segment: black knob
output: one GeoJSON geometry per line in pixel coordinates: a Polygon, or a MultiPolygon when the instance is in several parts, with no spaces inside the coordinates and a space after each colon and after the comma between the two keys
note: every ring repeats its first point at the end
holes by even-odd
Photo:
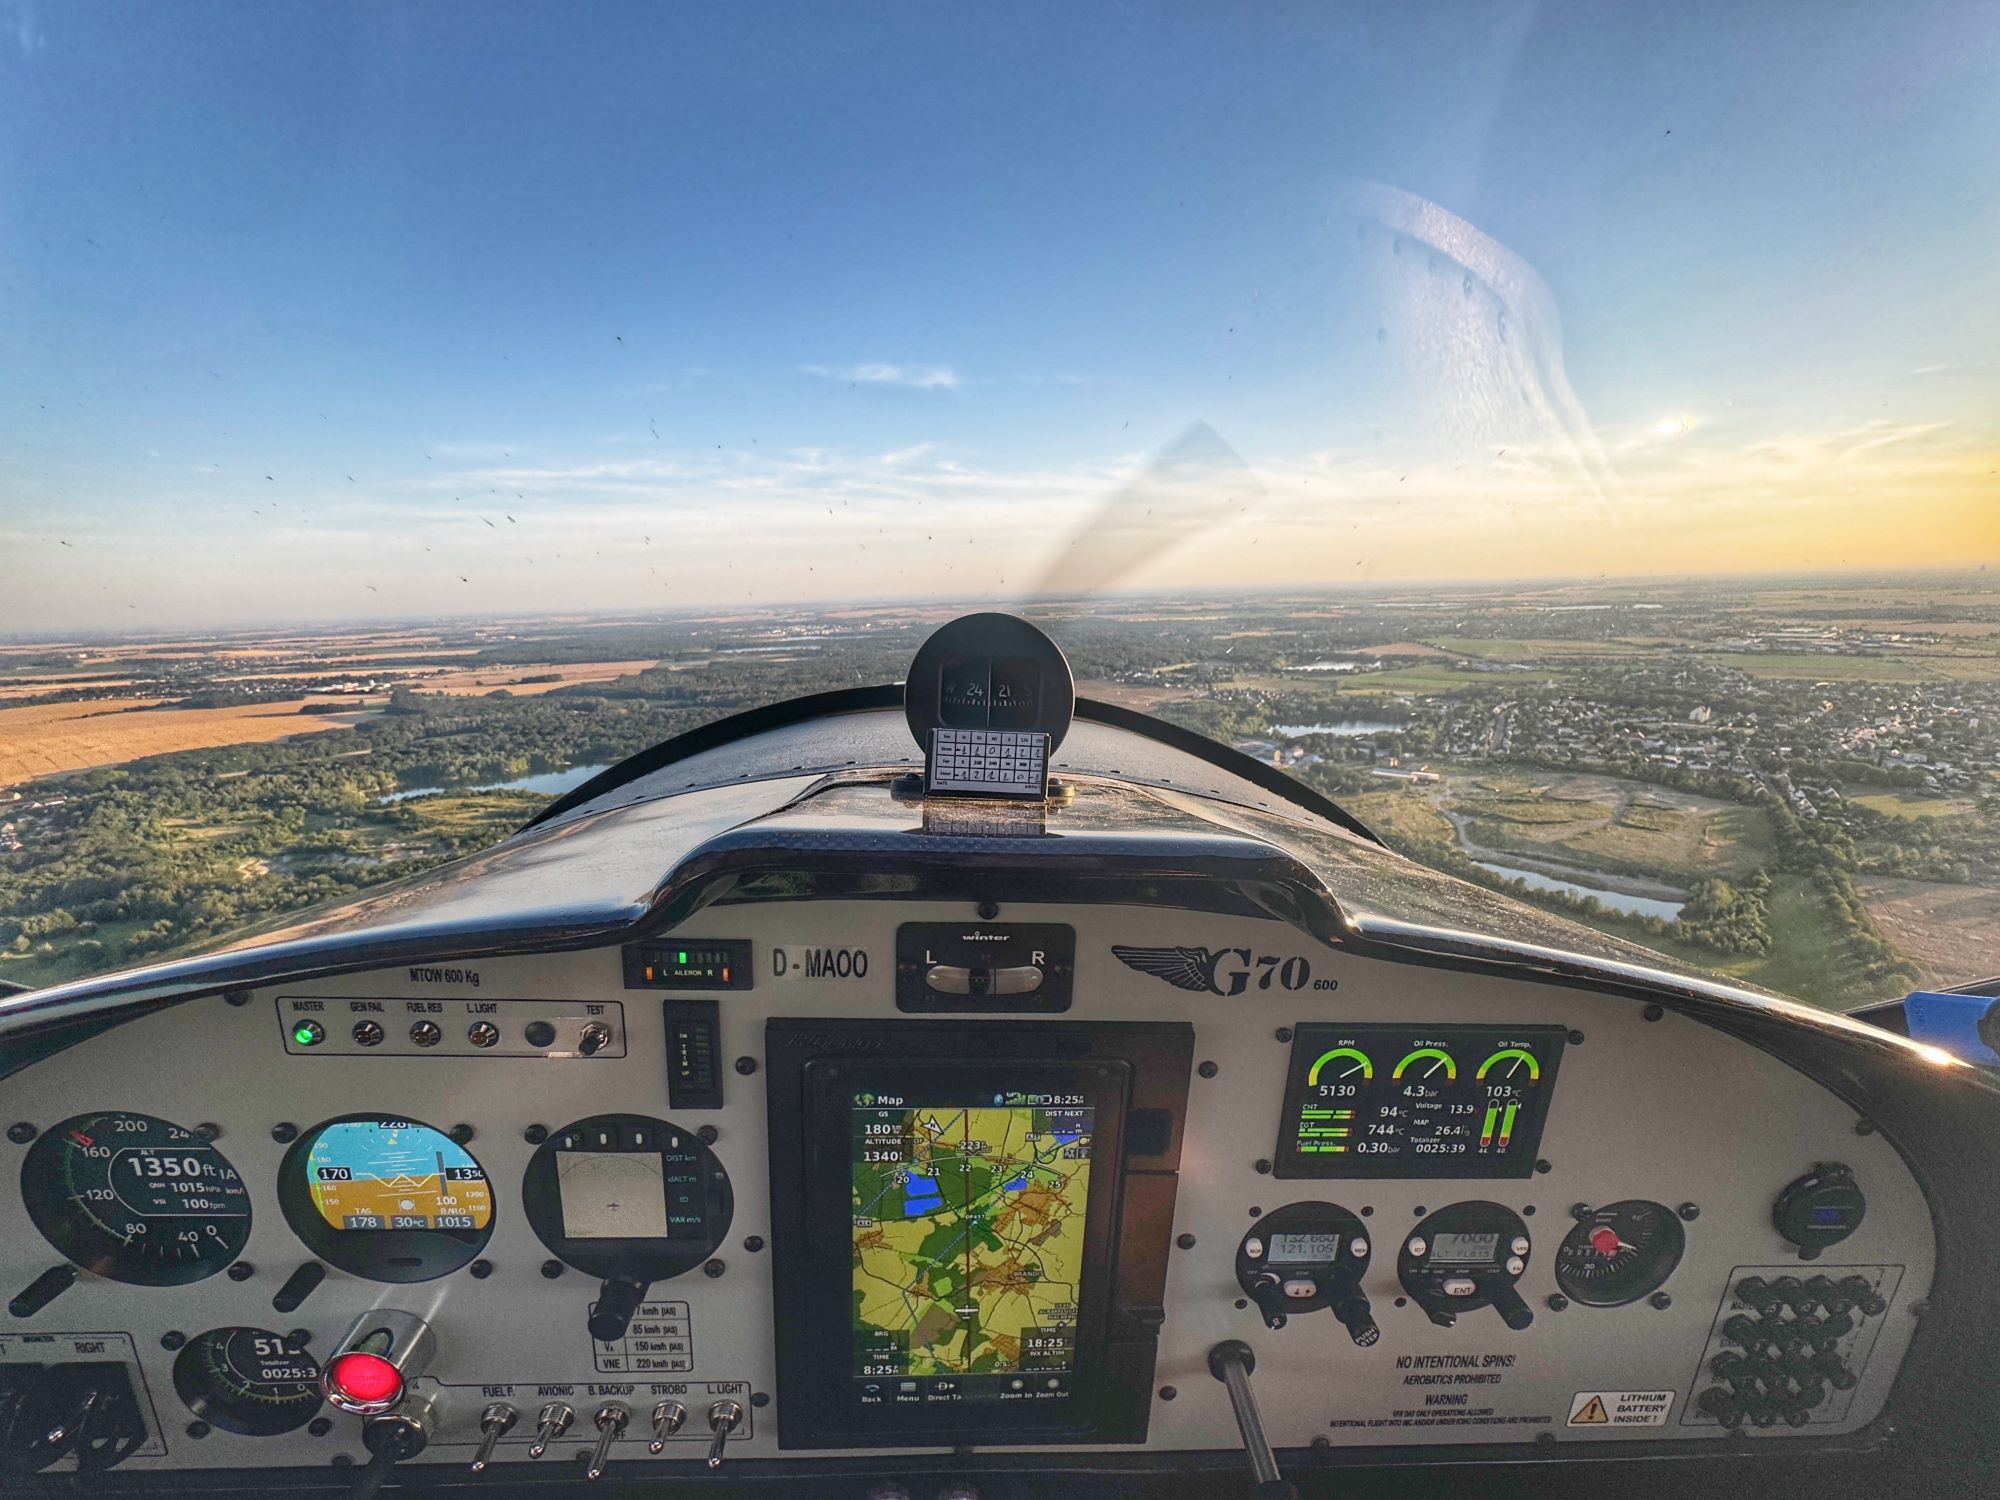
{"type": "Polygon", "coordinates": [[[1845,1312],[1818,1320],[1809,1331],[1809,1336],[1815,1346],[1823,1348],[1833,1346],[1856,1326],[1854,1319],[1845,1312]]]}
{"type": "Polygon", "coordinates": [[[1288,1321],[1287,1302],[1280,1283],[1276,1277],[1264,1276],[1251,1287],[1251,1295],[1268,1327],[1275,1330],[1285,1327],[1288,1321]]]}
{"type": "Polygon", "coordinates": [[[76,1282],[79,1273],[75,1266],[65,1263],[49,1268],[9,1301],[9,1311],[12,1316],[22,1318],[33,1316],[76,1282]]]}
{"type": "Polygon", "coordinates": [[[1379,1329],[1372,1317],[1371,1305],[1365,1295],[1357,1287],[1334,1301],[1332,1309],[1336,1317],[1348,1331],[1353,1343],[1359,1347],[1371,1347],[1379,1338],[1379,1329]]]}
{"type": "Polygon", "coordinates": [[[297,1310],[326,1277],[326,1267],[317,1261],[308,1261],[300,1266],[285,1282],[271,1300],[274,1311],[287,1314],[297,1310]]]}
{"type": "Polygon", "coordinates": [[[1748,1379],[1748,1373],[1744,1367],[1749,1363],[1743,1354],[1729,1350],[1725,1350],[1712,1357],[1709,1366],[1710,1372],[1719,1379],[1735,1382],[1748,1379]]]}
{"type": "Polygon", "coordinates": [[[1485,1289],[1506,1326],[1515,1331],[1523,1331],[1535,1321],[1533,1311],[1519,1295],[1511,1281],[1496,1281],[1485,1289]]]}
{"type": "Polygon", "coordinates": [[[1743,1420],[1743,1413],[1736,1397],[1720,1387],[1709,1387],[1701,1393],[1697,1403],[1700,1410],[1717,1420],[1723,1427],[1732,1429],[1740,1426],[1743,1420]]]}
{"type": "Polygon", "coordinates": [[[1736,1285],[1735,1294],[1738,1299],[1759,1313],[1765,1312],[1777,1303],[1777,1296],[1766,1279],[1756,1276],[1745,1278],[1736,1285]]]}
{"type": "Polygon", "coordinates": [[[556,1036],[556,1028],[549,1021],[530,1021],[524,1029],[524,1038],[531,1047],[544,1048],[552,1045],[556,1036]]]}
{"type": "Polygon", "coordinates": [[[1811,1421],[1811,1414],[1809,1408],[1797,1402],[1784,1404],[1780,1411],[1785,1424],[1794,1428],[1803,1428],[1811,1421]]]}
{"type": "Polygon", "coordinates": [[[1817,1303],[1799,1278],[1791,1276],[1782,1276],[1773,1281],[1771,1289],[1778,1301],[1800,1315],[1804,1315],[1816,1309],[1817,1303]]]}
{"type": "Polygon", "coordinates": [[[643,1299],[648,1284],[621,1277],[612,1277],[602,1283],[597,1301],[588,1318],[588,1329],[593,1339],[602,1342],[615,1342],[624,1337],[628,1326],[643,1299]]]}
{"type": "Polygon", "coordinates": [[[1857,1378],[1838,1355],[1828,1352],[1816,1356],[1812,1361],[1813,1368],[1823,1376],[1835,1390],[1850,1390],[1857,1384],[1857,1378]]]}
{"type": "Polygon", "coordinates": [[[1726,1339],[1750,1350],[1762,1349],[1769,1341],[1769,1334],[1765,1324],[1747,1315],[1735,1314],[1728,1318],[1723,1325],[1723,1334],[1726,1339]]]}

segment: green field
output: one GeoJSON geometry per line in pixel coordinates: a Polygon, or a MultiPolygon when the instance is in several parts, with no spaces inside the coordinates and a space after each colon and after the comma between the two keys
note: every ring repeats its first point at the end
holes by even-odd
{"type": "Polygon", "coordinates": [[[2000,657],[1977,653],[1912,655],[1892,657],[1808,654],[1718,653],[1706,657],[1716,664],[1740,670],[1754,678],[1836,682],[1917,684],[1941,679],[1967,681],[2000,680],[2000,657]]]}
{"type": "Polygon", "coordinates": [[[1805,877],[1781,874],[1774,878],[1770,906],[1771,954],[1726,960],[1705,947],[1652,936],[1615,920],[1575,918],[1608,933],[1624,937],[1689,964],[1706,968],[1724,977],[1748,983],[1830,1009],[1843,1010],[1906,988],[1894,982],[1880,992],[1870,987],[1859,964],[1848,950],[1846,930],[1822,903],[1805,877]]]}
{"type": "Polygon", "coordinates": [[[1454,837],[1452,827],[1422,791],[1414,788],[1398,788],[1342,795],[1338,801],[1394,849],[1411,854],[1426,845],[1450,845],[1454,837]]]}
{"type": "Polygon", "coordinates": [[[1881,814],[1912,820],[1944,816],[1963,811],[1963,806],[1945,798],[1908,795],[1896,792],[1880,792],[1849,797],[1851,802],[1881,814]]]}
{"type": "Polygon", "coordinates": [[[1532,662],[1554,657],[1638,655],[1641,649],[1613,642],[1528,638],[1475,639],[1442,636],[1427,639],[1424,643],[1453,654],[1477,659],[1510,662],[1532,662]]]}
{"type": "Polygon", "coordinates": [[[1362,675],[1342,682],[1339,686],[1342,695],[1402,695],[1419,696],[1443,694],[1478,686],[1497,687],[1547,686],[1561,680],[1561,673],[1552,671],[1534,671],[1502,673],[1473,671],[1442,663],[1427,661],[1415,665],[1362,675]]]}

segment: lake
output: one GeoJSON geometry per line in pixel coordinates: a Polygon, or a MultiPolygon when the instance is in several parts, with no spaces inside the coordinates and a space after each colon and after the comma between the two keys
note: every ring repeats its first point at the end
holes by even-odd
{"type": "Polygon", "coordinates": [[[1297,738],[1312,734],[1321,734],[1345,737],[1355,737],[1384,733],[1395,733],[1404,730],[1404,725],[1389,722],[1360,719],[1345,719],[1336,721],[1307,724],[1273,725],[1271,731],[1287,738],[1297,738]]]}
{"type": "Polygon", "coordinates": [[[1536,872],[1478,860],[1481,867],[1504,878],[1520,880],[1532,889],[1565,893],[1578,897],[1594,897],[1606,908],[1635,915],[1656,917],[1669,921],[1679,919],[1684,903],[1633,895],[1555,878],[1536,872]]]}
{"type": "Polygon", "coordinates": [[[454,788],[424,786],[401,789],[380,796],[375,801],[385,804],[452,791],[464,792],[527,791],[556,796],[568,792],[606,769],[605,764],[572,767],[565,770],[535,774],[504,782],[454,788]]]}

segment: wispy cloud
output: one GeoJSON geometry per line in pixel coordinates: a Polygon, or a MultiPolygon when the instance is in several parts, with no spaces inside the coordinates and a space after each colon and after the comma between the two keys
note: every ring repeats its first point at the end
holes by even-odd
{"type": "Polygon", "coordinates": [[[962,383],[958,374],[951,366],[882,362],[864,362],[845,366],[811,365],[801,366],[802,373],[833,381],[865,386],[894,387],[927,391],[957,391],[962,383]]]}

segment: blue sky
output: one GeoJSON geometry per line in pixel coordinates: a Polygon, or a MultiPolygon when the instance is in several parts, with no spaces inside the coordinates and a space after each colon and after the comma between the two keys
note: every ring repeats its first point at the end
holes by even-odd
{"type": "Polygon", "coordinates": [[[888,6],[105,6],[0,0],[0,545],[17,561],[0,630],[931,593],[1007,596],[1045,576],[1051,552],[1193,421],[1207,421],[1247,466],[1181,505],[1187,542],[1108,582],[1170,585],[1972,561],[2000,558],[2000,365],[1999,11],[1990,5],[888,6]]]}

